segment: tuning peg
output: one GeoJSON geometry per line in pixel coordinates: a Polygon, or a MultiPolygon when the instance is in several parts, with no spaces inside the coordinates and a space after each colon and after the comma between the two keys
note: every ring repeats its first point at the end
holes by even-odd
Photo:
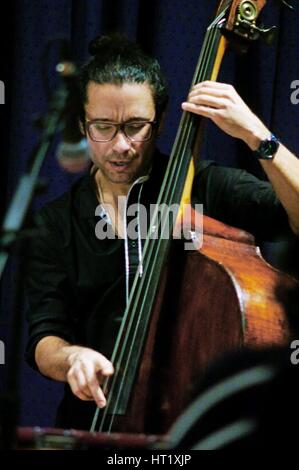
{"type": "Polygon", "coordinates": [[[269,28],[265,28],[260,26],[254,26],[255,31],[259,33],[259,34],[262,39],[266,44],[271,46],[274,42],[276,38],[278,29],[276,26],[273,26],[269,28]]]}

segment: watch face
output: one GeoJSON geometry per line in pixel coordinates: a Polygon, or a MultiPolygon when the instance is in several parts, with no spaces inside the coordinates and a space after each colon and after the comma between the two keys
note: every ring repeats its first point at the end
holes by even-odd
{"type": "Polygon", "coordinates": [[[276,141],[272,140],[268,142],[267,154],[269,155],[269,156],[274,154],[277,150],[278,145],[276,141]]]}
{"type": "Polygon", "coordinates": [[[257,151],[258,157],[258,158],[265,159],[272,159],[277,151],[278,150],[279,142],[277,138],[275,136],[271,135],[269,139],[262,141],[257,151]]]}

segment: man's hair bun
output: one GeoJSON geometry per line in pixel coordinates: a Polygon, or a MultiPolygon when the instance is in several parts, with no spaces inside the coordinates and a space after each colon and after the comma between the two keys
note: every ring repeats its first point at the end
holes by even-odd
{"type": "Polygon", "coordinates": [[[88,52],[93,56],[101,55],[105,51],[109,50],[111,52],[121,53],[129,47],[136,47],[136,45],[127,39],[127,37],[119,33],[115,33],[109,36],[99,36],[92,40],[89,45],[88,52]]]}

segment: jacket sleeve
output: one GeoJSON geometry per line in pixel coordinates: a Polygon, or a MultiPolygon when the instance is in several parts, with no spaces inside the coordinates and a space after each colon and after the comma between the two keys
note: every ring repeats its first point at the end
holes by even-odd
{"type": "Polygon", "coordinates": [[[261,181],[254,176],[243,170],[229,168],[218,166],[213,162],[204,162],[194,181],[193,194],[193,201],[203,204],[204,213],[229,225],[243,229],[253,234],[256,238],[266,241],[274,241],[285,236],[293,236],[288,221],[287,213],[279,201],[270,183],[265,181],[261,181]]]}
{"type": "Polygon", "coordinates": [[[30,366],[36,369],[35,358],[35,348],[38,342],[45,336],[54,335],[62,338],[71,343],[74,341],[73,327],[71,315],[70,296],[67,279],[66,271],[63,261],[63,249],[61,239],[53,220],[49,216],[46,211],[42,211],[38,217],[38,224],[39,228],[38,233],[31,241],[28,268],[26,279],[26,294],[28,306],[27,314],[27,318],[29,325],[29,338],[26,351],[26,359],[30,366]]]}

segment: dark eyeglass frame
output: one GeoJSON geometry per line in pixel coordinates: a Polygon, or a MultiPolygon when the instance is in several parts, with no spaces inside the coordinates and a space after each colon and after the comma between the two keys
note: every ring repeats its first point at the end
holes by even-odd
{"type": "Polygon", "coordinates": [[[158,122],[154,120],[137,120],[127,121],[122,123],[118,123],[106,121],[102,121],[98,119],[93,120],[85,120],[85,129],[89,136],[92,141],[97,142],[108,142],[112,141],[120,130],[127,139],[133,142],[144,142],[149,141],[152,137],[153,133],[153,129],[158,122]],[[98,140],[93,137],[90,131],[90,126],[95,123],[100,123],[115,126],[115,131],[112,137],[108,139],[102,140],[98,140]],[[150,129],[149,136],[145,139],[139,140],[132,137],[128,136],[125,129],[127,125],[138,124],[150,124],[150,129]]]}

